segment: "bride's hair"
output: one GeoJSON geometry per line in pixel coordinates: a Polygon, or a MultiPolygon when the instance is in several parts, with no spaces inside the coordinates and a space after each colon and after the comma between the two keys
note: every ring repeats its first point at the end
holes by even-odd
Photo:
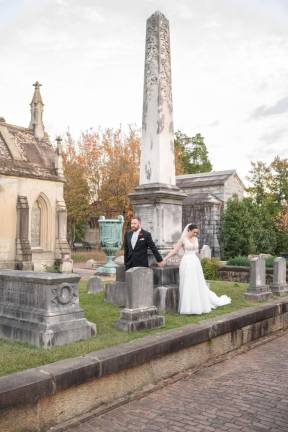
{"type": "Polygon", "coordinates": [[[195,224],[190,224],[189,226],[188,224],[187,230],[189,231],[193,231],[194,229],[198,229],[198,226],[195,224]]]}

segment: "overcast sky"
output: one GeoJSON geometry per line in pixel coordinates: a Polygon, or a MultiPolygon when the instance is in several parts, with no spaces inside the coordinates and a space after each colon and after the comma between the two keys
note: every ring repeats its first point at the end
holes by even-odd
{"type": "Polygon", "coordinates": [[[156,10],[163,12],[170,21],[174,115],[174,127],[189,135],[199,132],[204,136],[214,170],[236,168],[244,180],[250,168],[250,160],[261,160],[269,162],[277,155],[288,158],[288,0],[0,0],[0,115],[13,124],[28,126],[30,117],[30,104],[33,92],[32,84],[38,79],[42,84],[42,96],[45,104],[44,119],[45,127],[52,140],[59,134],[64,135],[68,126],[75,137],[89,128],[135,124],[141,127],[146,19],[156,10]]]}

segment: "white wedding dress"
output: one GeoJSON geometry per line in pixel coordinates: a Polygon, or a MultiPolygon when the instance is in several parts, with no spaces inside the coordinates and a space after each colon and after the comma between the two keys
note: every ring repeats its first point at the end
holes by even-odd
{"type": "Polygon", "coordinates": [[[210,290],[205,280],[200,260],[196,254],[199,250],[197,237],[194,237],[190,240],[185,237],[182,241],[182,245],[184,252],[179,268],[179,314],[201,314],[209,312],[217,307],[231,303],[231,299],[225,295],[218,297],[214,292],[210,290]]]}

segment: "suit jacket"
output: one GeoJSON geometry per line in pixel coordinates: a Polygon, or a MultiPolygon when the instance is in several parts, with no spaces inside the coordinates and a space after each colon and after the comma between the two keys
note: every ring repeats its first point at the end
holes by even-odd
{"type": "Polygon", "coordinates": [[[124,239],[124,263],[127,270],[133,267],[148,267],[148,248],[150,248],[158,263],[164,260],[158,251],[156,246],[152,239],[151,234],[145,230],[141,229],[134,249],[132,249],[131,239],[133,232],[131,231],[126,233],[124,239]]]}

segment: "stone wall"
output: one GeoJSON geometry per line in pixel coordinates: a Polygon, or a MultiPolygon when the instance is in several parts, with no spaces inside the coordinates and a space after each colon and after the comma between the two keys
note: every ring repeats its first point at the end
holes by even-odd
{"type": "Polygon", "coordinates": [[[263,336],[280,333],[288,327],[288,301],[283,300],[238,311],[205,321],[196,325],[191,325],[149,336],[123,344],[90,353],[85,356],[64,360],[0,378],[0,430],[7,432],[41,432],[51,427],[94,410],[105,410],[111,405],[129,398],[146,388],[150,389],[160,381],[188,369],[196,370],[219,361],[227,355],[232,355],[250,348],[253,341],[259,342],[263,336]]]}
{"type": "MultiPolygon", "coordinates": [[[[249,283],[249,267],[233,266],[222,266],[219,270],[219,279],[226,281],[249,283]]],[[[266,266],[266,282],[267,284],[271,284],[273,280],[273,269],[271,268],[267,268],[266,266]]],[[[287,270],[287,281],[288,279],[288,268],[287,270]]]]}

